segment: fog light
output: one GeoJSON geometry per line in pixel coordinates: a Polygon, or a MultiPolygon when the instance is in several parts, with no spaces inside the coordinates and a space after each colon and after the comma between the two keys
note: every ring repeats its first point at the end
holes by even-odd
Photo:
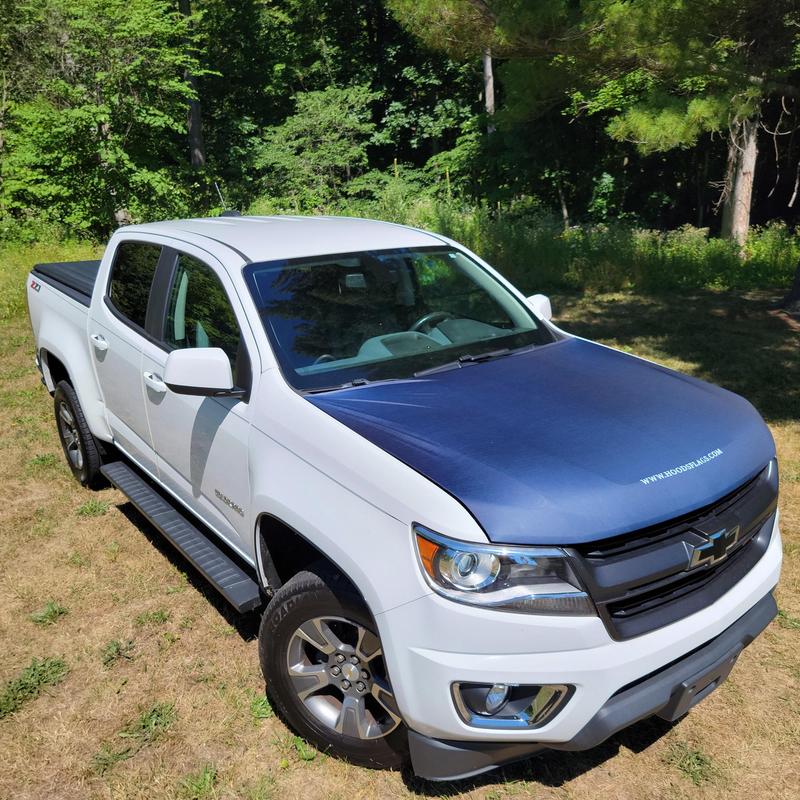
{"type": "Polygon", "coordinates": [[[494,684],[490,689],[486,696],[485,703],[485,710],[487,714],[492,715],[498,712],[505,704],[507,700],[509,692],[509,687],[504,684],[494,684]]]}
{"type": "Polygon", "coordinates": [[[463,721],[474,727],[498,729],[531,729],[543,726],[558,714],[573,693],[574,687],[567,685],[530,685],[454,683],[452,687],[453,699],[458,712],[463,721]]]}

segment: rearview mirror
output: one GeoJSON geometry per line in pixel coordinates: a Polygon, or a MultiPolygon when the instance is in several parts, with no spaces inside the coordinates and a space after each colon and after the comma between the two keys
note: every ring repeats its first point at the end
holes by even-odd
{"type": "Polygon", "coordinates": [[[242,396],[245,392],[234,388],[230,360],[221,348],[200,348],[178,349],[171,352],[167,359],[164,372],[164,381],[170,390],[178,394],[198,396],[242,396]]]}
{"type": "Polygon", "coordinates": [[[549,321],[552,317],[552,310],[550,300],[548,296],[541,294],[535,294],[527,298],[527,302],[534,312],[541,318],[549,321]]]}

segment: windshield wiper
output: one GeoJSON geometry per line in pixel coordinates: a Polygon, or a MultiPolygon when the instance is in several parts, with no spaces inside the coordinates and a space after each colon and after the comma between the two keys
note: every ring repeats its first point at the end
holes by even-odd
{"type": "Polygon", "coordinates": [[[457,369],[467,364],[480,363],[493,360],[511,354],[513,351],[509,347],[475,355],[467,353],[459,356],[456,360],[413,373],[415,378],[423,377],[441,372],[457,369]]]}

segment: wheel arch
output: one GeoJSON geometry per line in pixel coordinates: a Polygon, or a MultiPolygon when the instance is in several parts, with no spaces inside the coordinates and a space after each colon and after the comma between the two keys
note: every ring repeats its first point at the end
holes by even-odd
{"type": "Polygon", "coordinates": [[[322,561],[341,574],[348,583],[361,598],[367,608],[371,608],[363,593],[346,569],[324,552],[305,535],[272,513],[262,512],[258,517],[255,524],[255,557],[258,576],[264,590],[269,593],[273,593],[279,589],[295,575],[314,564],[322,561]]]}

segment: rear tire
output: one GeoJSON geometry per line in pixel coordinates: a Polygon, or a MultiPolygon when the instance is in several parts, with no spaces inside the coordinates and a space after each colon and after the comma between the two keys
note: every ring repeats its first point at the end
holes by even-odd
{"type": "Polygon", "coordinates": [[[54,394],[54,408],[58,432],[66,460],[75,478],[85,487],[96,487],[101,481],[100,467],[101,458],[98,446],[88,426],[77,396],[72,386],[66,381],[61,381],[57,384],[54,394]]]}
{"type": "Polygon", "coordinates": [[[319,749],[361,766],[388,769],[398,769],[408,760],[407,732],[396,706],[374,620],[358,594],[347,580],[324,564],[318,564],[296,575],[275,594],[263,615],[259,635],[259,654],[269,696],[276,709],[293,729],[319,749]]]}

